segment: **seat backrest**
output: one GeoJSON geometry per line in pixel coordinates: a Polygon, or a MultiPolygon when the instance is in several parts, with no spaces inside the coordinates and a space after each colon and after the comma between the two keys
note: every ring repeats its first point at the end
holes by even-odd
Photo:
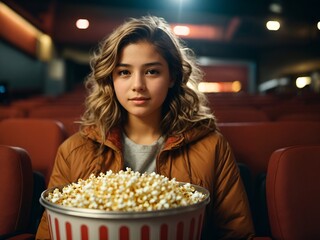
{"type": "Polygon", "coordinates": [[[33,119],[29,118],[15,119],[6,119],[0,122],[0,144],[16,146],[23,148],[28,152],[32,161],[32,166],[34,171],[38,171],[44,175],[47,185],[49,180],[53,166],[57,150],[60,144],[66,139],[67,135],[62,123],[54,120],[46,119],[33,119]]]}
{"type": "Polygon", "coordinates": [[[214,109],[214,113],[216,117],[218,122],[224,123],[235,122],[262,122],[269,121],[269,119],[266,113],[261,110],[256,109],[252,108],[243,108],[245,107],[240,108],[240,107],[237,108],[233,107],[235,108],[214,109]]]}
{"type": "Polygon", "coordinates": [[[83,113],[83,108],[81,104],[79,105],[74,104],[72,105],[52,105],[52,104],[48,106],[41,106],[30,110],[28,116],[31,118],[50,118],[55,119],[63,117],[63,118],[67,117],[72,118],[79,119],[80,117],[83,113]]]}
{"type": "Polygon", "coordinates": [[[0,202],[0,238],[4,237],[4,235],[8,236],[27,231],[29,220],[32,201],[33,189],[33,175],[30,157],[26,151],[21,148],[3,145],[0,145],[0,195],[1,193],[0,202]]]}
{"type": "Polygon", "coordinates": [[[320,239],[319,225],[320,221],[320,176],[319,172],[320,166],[320,143],[319,145],[301,146],[296,146],[280,149],[276,151],[271,155],[268,167],[268,171],[266,179],[266,189],[267,203],[272,236],[276,239],[290,240],[301,239],[320,239]]]}
{"type": "Polygon", "coordinates": [[[75,133],[79,131],[80,127],[80,124],[78,123],[80,119],[81,118],[67,117],[60,117],[56,119],[63,124],[68,135],[69,136],[70,136],[75,133]]]}
{"type": "Polygon", "coordinates": [[[0,120],[2,120],[8,118],[12,118],[25,117],[26,115],[24,111],[16,107],[10,106],[0,106],[0,120]]]}
{"type": "Polygon", "coordinates": [[[34,108],[44,105],[49,105],[50,103],[50,98],[49,98],[45,96],[36,96],[26,99],[16,100],[11,103],[11,106],[19,109],[22,110],[25,114],[27,116],[29,111],[34,108]]]}
{"type": "Polygon", "coordinates": [[[234,152],[236,160],[244,163],[249,167],[252,172],[253,176],[256,176],[267,171],[267,169],[269,158],[272,152],[280,148],[296,145],[309,144],[320,144],[320,122],[312,121],[296,121],[284,122],[280,121],[278,122],[244,123],[224,123],[218,125],[223,135],[225,136],[234,152]]]}
{"type": "Polygon", "coordinates": [[[305,113],[288,113],[280,115],[276,120],[277,121],[299,121],[297,120],[306,121],[320,121],[320,112],[309,112],[305,113]]]}
{"type": "Polygon", "coordinates": [[[252,212],[257,236],[265,236],[270,233],[268,222],[267,210],[265,192],[265,175],[267,171],[268,163],[270,157],[273,152],[278,149],[294,145],[313,144],[320,144],[320,122],[312,121],[292,121],[288,122],[281,121],[277,122],[245,123],[226,123],[218,125],[222,133],[228,141],[234,153],[236,161],[245,164],[250,170],[252,174],[252,181],[253,191],[251,203],[252,212]]]}

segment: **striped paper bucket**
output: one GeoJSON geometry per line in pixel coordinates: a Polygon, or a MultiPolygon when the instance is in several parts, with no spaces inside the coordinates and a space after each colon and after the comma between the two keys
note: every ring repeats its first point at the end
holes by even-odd
{"type": "Polygon", "coordinates": [[[52,189],[47,190],[43,192],[40,199],[40,203],[46,208],[50,230],[51,238],[55,240],[60,240],[64,239],[71,240],[126,240],[200,240],[205,208],[209,201],[209,192],[205,189],[201,187],[193,185],[197,191],[204,193],[206,197],[202,202],[192,205],[164,210],[137,212],[121,212],[86,209],[61,206],[47,201],[45,198],[52,189]]]}

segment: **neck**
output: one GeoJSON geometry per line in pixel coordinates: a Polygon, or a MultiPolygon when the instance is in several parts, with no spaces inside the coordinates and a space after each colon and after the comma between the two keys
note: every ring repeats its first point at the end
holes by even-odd
{"type": "Polygon", "coordinates": [[[129,118],[128,116],[128,121],[125,125],[124,128],[125,132],[129,139],[133,141],[138,144],[142,144],[146,145],[151,144],[156,141],[158,140],[161,135],[160,127],[160,119],[157,121],[148,119],[144,119],[133,117],[135,116],[130,116],[129,118]]]}

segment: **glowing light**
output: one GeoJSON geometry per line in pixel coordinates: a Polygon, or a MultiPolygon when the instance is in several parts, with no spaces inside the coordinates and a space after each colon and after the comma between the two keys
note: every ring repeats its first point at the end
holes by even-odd
{"type": "Polygon", "coordinates": [[[203,39],[216,40],[220,40],[224,39],[225,33],[223,29],[219,26],[209,25],[203,25],[183,24],[185,25],[177,24],[171,24],[170,26],[175,34],[181,36],[182,38],[195,39],[203,39]]]}
{"type": "Polygon", "coordinates": [[[89,21],[86,19],[78,19],[76,22],[76,27],[79,29],[87,29],[89,26],[89,21]]]}
{"type": "Polygon", "coordinates": [[[320,30],[320,20],[317,24],[317,28],[320,30]]]}
{"type": "Polygon", "coordinates": [[[213,82],[200,82],[198,86],[198,90],[202,92],[220,92],[220,90],[219,83],[213,82]]]}
{"type": "Polygon", "coordinates": [[[176,35],[183,36],[188,36],[190,33],[190,28],[186,26],[180,26],[178,25],[174,27],[173,30],[176,35]]]}
{"type": "Polygon", "coordinates": [[[233,83],[232,81],[231,88],[233,92],[239,92],[241,89],[241,82],[239,81],[234,81],[233,83]]]}
{"type": "Polygon", "coordinates": [[[232,82],[200,82],[198,86],[198,90],[202,92],[208,93],[213,92],[239,92],[241,89],[241,83],[238,81],[234,81],[232,82]]]}
{"type": "Polygon", "coordinates": [[[280,29],[280,22],[276,21],[268,21],[266,24],[267,29],[271,31],[276,31],[280,29]]]}
{"type": "Polygon", "coordinates": [[[302,88],[311,83],[311,77],[305,76],[301,77],[298,77],[296,80],[296,85],[298,88],[302,88]]]}
{"type": "Polygon", "coordinates": [[[49,35],[45,34],[43,34],[39,36],[38,56],[39,58],[44,61],[48,61],[53,58],[54,45],[52,39],[49,35]]]}
{"type": "Polygon", "coordinates": [[[2,94],[6,92],[6,90],[5,86],[0,86],[0,93],[2,94]]]}

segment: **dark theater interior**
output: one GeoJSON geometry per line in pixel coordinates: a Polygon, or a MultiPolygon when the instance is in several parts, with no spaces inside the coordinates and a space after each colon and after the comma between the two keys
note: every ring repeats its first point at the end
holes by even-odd
{"type": "MultiPolygon", "coordinates": [[[[320,156],[320,1],[312,0],[132,0],[113,1],[106,0],[1,0],[0,5],[0,178],[3,182],[0,186],[0,239],[35,239],[38,225],[45,209],[39,202],[40,194],[47,189],[59,146],[67,139],[78,132],[87,94],[84,83],[91,70],[90,63],[100,43],[117,27],[129,18],[138,18],[147,14],[165,18],[176,35],[180,37],[185,45],[193,50],[204,73],[203,81],[199,83],[198,89],[206,95],[208,105],[216,118],[218,129],[230,145],[244,185],[251,211],[255,233],[254,240],[293,240],[320,239],[320,156]]],[[[52,232],[52,239],[73,239],[59,234],[52,232]]],[[[140,239],[154,239],[148,236],[140,239]]]]}

